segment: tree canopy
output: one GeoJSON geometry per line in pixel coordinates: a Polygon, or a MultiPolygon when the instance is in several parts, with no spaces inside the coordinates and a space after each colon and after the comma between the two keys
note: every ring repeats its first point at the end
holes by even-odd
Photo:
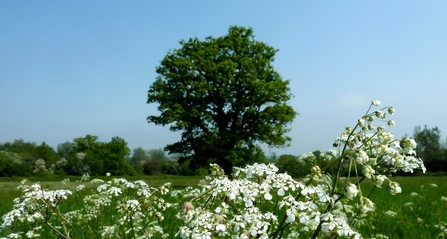
{"type": "Polygon", "coordinates": [[[217,163],[224,169],[227,174],[231,174],[232,166],[245,164],[245,160],[240,156],[248,150],[252,150],[258,142],[265,143],[271,147],[279,147],[288,146],[291,138],[285,135],[289,130],[288,124],[292,122],[297,113],[287,103],[292,97],[289,87],[289,80],[284,80],[274,69],[272,65],[277,50],[260,41],[255,41],[252,28],[231,26],[227,35],[218,38],[208,37],[203,41],[193,37],[187,41],[180,41],[181,48],[169,52],[162,60],[160,65],[155,69],[158,74],[155,82],[149,87],[147,103],[159,103],[158,109],[161,115],[152,115],[147,118],[148,122],[158,125],[170,125],[170,131],[182,131],[181,140],[165,147],[170,154],[179,153],[185,156],[180,159],[180,163],[189,160],[189,165],[197,167],[207,166],[211,163],[217,163]]]}
{"type": "Polygon", "coordinates": [[[65,167],[66,172],[73,175],[81,175],[88,172],[91,175],[106,175],[106,173],[110,173],[114,175],[130,175],[134,174],[133,170],[124,158],[130,153],[130,149],[127,147],[127,143],[124,139],[117,137],[112,137],[111,142],[99,142],[97,136],[87,135],[84,138],[80,137],[73,140],[74,141],[72,149],[69,156],[68,163],[65,167]]]}
{"type": "Polygon", "coordinates": [[[422,130],[421,126],[416,126],[414,130],[413,136],[417,144],[416,150],[418,157],[422,158],[427,169],[432,172],[443,171],[447,171],[447,149],[441,143],[441,131],[436,127],[429,129],[426,124],[422,130]]]}

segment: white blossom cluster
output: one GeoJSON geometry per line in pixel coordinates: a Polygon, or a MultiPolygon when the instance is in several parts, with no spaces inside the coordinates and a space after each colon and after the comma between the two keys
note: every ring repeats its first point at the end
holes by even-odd
{"type": "MultiPolygon", "coordinates": [[[[59,203],[67,199],[68,196],[73,193],[69,190],[62,189],[58,190],[44,190],[39,182],[32,185],[25,185],[26,181],[22,181],[22,184],[18,188],[24,192],[24,196],[14,199],[13,209],[2,217],[3,221],[0,228],[7,228],[12,226],[15,221],[24,222],[31,224],[35,224],[43,220],[47,213],[57,207],[59,203]]],[[[34,230],[30,230],[29,234],[32,234],[34,230]]]]}
{"type": "Polygon", "coordinates": [[[362,237],[352,227],[352,225],[361,225],[365,220],[367,214],[375,210],[375,205],[370,199],[362,194],[360,183],[365,179],[371,179],[378,188],[387,180],[389,193],[394,195],[402,192],[398,183],[390,180],[388,176],[396,171],[412,172],[416,169],[422,169],[425,173],[425,168],[421,159],[417,158],[415,152],[416,144],[413,139],[405,138],[396,141],[380,122],[385,122],[389,126],[395,126],[395,121],[385,119],[387,114],[393,115],[396,110],[392,107],[386,107],[369,113],[370,109],[382,103],[375,99],[366,114],[358,122],[354,128],[347,127],[340,137],[336,139],[334,146],[338,147],[338,151],[332,150],[318,156],[328,164],[323,168],[318,167],[316,156],[311,153],[303,155],[300,159],[314,164],[309,175],[301,181],[295,181],[288,174],[277,173],[278,169],[273,165],[256,164],[242,168],[236,168],[232,180],[228,179],[217,165],[211,165],[215,178],[205,187],[203,192],[184,204],[180,217],[187,223],[179,230],[178,235],[184,238],[276,238],[286,235],[316,238],[321,231],[329,237],[345,237],[358,238],[362,237]],[[348,171],[348,181],[339,189],[340,180],[339,176],[342,170],[348,171]],[[353,182],[349,181],[350,176],[354,176],[359,181],[353,182]],[[329,169],[336,169],[336,174],[328,174],[329,169]],[[347,202],[351,200],[357,200],[353,206],[347,202]]]}
{"type": "MultiPolygon", "coordinates": [[[[394,195],[402,191],[398,183],[390,181],[386,175],[400,171],[413,173],[415,169],[420,169],[424,172],[426,170],[422,160],[416,156],[416,142],[412,139],[406,137],[400,140],[394,139],[392,133],[386,130],[386,127],[379,123],[385,121],[390,126],[394,126],[394,121],[390,120],[386,121],[386,110],[391,116],[395,111],[394,107],[386,107],[364,115],[358,122],[354,128],[347,127],[340,137],[337,138],[334,144],[339,148],[338,154],[328,154],[329,160],[333,160],[340,159],[345,167],[349,168],[350,172],[355,171],[357,177],[360,173],[365,177],[374,181],[377,187],[381,187],[384,181],[389,181],[388,188],[391,194],[394,195]]],[[[355,189],[351,186],[347,192],[348,199],[352,197],[356,193],[355,189]]],[[[380,101],[374,100],[370,106],[380,106],[380,101]]]]}
{"type": "MultiPolygon", "coordinates": [[[[99,179],[94,179],[87,185],[81,184],[73,190],[66,189],[56,190],[43,190],[39,183],[28,185],[24,182],[19,188],[23,191],[24,195],[14,200],[14,209],[3,216],[0,231],[12,228],[19,223],[27,225],[28,231],[24,232],[14,232],[9,234],[7,238],[20,238],[42,237],[39,233],[46,228],[54,231],[54,236],[64,238],[85,238],[85,234],[80,233],[83,227],[90,228],[89,236],[96,238],[98,234],[103,238],[155,238],[165,238],[169,236],[159,224],[164,218],[164,211],[172,205],[160,197],[169,192],[169,183],[159,187],[150,187],[143,181],[130,182],[122,178],[118,178],[105,182],[99,179]],[[82,207],[68,212],[60,212],[59,203],[66,201],[68,196],[72,196],[78,192],[95,186],[99,185],[82,199],[82,207]],[[89,226],[96,224],[101,217],[109,217],[106,221],[112,225],[101,225],[94,230],[89,226]],[[111,210],[113,215],[108,214],[111,210]]],[[[61,184],[68,185],[69,180],[64,180],[61,184]]],[[[84,174],[82,181],[89,180],[84,174]]]]}
{"type": "Polygon", "coordinates": [[[226,176],[221,175],[213,179],[205,188],[205,192],[197,196],[190,201],[184,203],[180,216],[187,225],[180,228],[178,235],[184,238],[274,238],[280,235],[295,235],[305,233],[311,234],[320,227],[322,232],[327,234],[332,233],[357,239],[361,236],[349,226],[346,215],[340,210],[334,213],[327,210],[328,205],[334,205],[334,199],[330,195],[330,188],[323,184],[313,183],[308,179],[307,183],[295,181],[286,173],[277,173],[278,169],[272,164],[255,164],[240,168],[235,168],[234,179],[230,180],[226,176]]]}

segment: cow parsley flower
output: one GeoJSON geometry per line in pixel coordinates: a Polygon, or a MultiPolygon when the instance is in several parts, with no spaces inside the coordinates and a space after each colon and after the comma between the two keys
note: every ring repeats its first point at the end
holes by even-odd
{"type": "Polygon", "coordinates": [[[388,191],[389,189],[390,194],[394,195],[402,192],[402,190],[400,186],[397,182],[390,182],[388,186],[388,191]]]}
{"type": "Polygon", "coordinates": [[[361,197],[359,202],[360,204],[360,210],[364,213],[371,212],[369,211],[374,211],[374,203],[369,199],[365,197],[361,197]]]}
{"type": "Polygon", "coordinates": [[[389,120],[387,123],[390,127],[394,127],[395,126],[395,122],[393,120],[389,120]]]}
{"type": "Polygon", "coordinates": [[[352,199],[357,196],[358,192],[358,190],[355,184],[350,183],[349,181],[345,187],[344,186],[345,192],[345,194],[348,199],[352,199]]]}
{"type": "Polygon", "coordinates": [[[388,107],[388,113],[391,115],[393,115],[395,111],[394,107],[388,107]]]}

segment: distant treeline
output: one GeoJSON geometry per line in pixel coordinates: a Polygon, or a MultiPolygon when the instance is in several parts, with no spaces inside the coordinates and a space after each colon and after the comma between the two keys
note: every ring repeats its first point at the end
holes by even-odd
{"type": "MultiPolygon", "coordinates": [[[[134,175],[138,174],[155,175],[165,174],[170,175],[208,175],[208,168],[191,169],[187,162],[180,165],[177,160],[184,155],[167,155],[163,149],[154,149],[146,150],[140,147],[130,150],[127,146],[127,142],[122,138],[114,137],[108,142],[100,142],[97,136],[87,135],[76,139],[71,142],[60,143],[55,150],[44,142],[39,145],[33,142],[27,142],[22,139],[18,139],[13,142],[0,143],[0,177],[23,176],[37,176],[50,177],[54,175],[81,175],[87,173],[93,176],[105,175],[107,173],[117,176],[122,175],[134,175]]],[[[423,159],[428,171],[434,173],[447,172],[447,143],[441,140],[441,132],[437,127],[431,128],[416,126],[412,136],[418,144],[416,151],[418,156],[423,159]]],[[[260,147],[255,147],[251,153],[242,156],[243,160],[249,164],[256,162],[261,163],[273,163],[279,168],[280,172],[287,172],[293,177],[301,177],[309,173],[313,164],[317,163],[320,167],[325,165],[323,157],[326,153],[314,150],[313,154],[299,156],[291,155],[283,155],[276,157],[275,153],[267,157],[260,147]]]]}

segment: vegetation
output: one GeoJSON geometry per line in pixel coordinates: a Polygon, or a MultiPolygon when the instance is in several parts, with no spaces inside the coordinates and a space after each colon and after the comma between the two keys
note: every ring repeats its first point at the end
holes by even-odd
{"type": "Polygon", "coordinates": [[[429,129],[426,125],[422,130],[420,126],[415,127],[413,136],[418,144],[416,150],[417,154],[423,159],[426,167],[428,171],[435,172],[441,172],[439,171],[447,172],[447,142],[441,142],[441,131],[436,127],[429,129]]]}
{"type": "MultiPolygon", "coordinates": [[[[421,160],[416,157],[416,142],[409,138],[395,139],[380,122],[388,122],[389,127],[395,125],[392,120],[385,121],[384,111],[395,112],[391,106],[370,112],[371,108],[381,105],[379,101],[373,101],[370,108],[353,128],[349,127],[335,141],[336,150],[325,152],[317,151],[300,156],[282,155],[275,161],[279,168],[271,164],[256,163],[242,167],[235,167],[232,177],[225,175],[223,169],[216,164],[211,164],[211,174],[199,182],[197,187],[172,188],[173,184],[139,180],[129,181],[123,178],[104,177],[91,180],[87,172],[73,184],[68,178],[58,184],[42,183],[30,184],[23,180],[18,188],[22,191],[13,201],[12,210],[3,213],[0,235],[9,238],[37,237],[46,238],[212,238],[360,238],[445,238],[447,234],[446,216],[447,198],[444,190],[436,190],[446,186],[444,180],[427,184],[427,179],[407,177],[397,180],[391,176],[399,172],[412,173],[426,170],[421,160]],[[402,185],[413,185],[411,193],[402,194],[402,185]],[[293,179],[285,170],[298,175],[307,172],[303,178],[293,179]],[[415,182],[423,184],[414,188],[415,182]],[[393,196],[396,200],[385,200],[393,196]]],[[[129,153],[124,140],[114,137],[111,142],[99,143],[96,137],[88,136],[74,140],[69,156],[75,155],[81,169],[88,169],[90,165],[99,165],[99,169],[113,170],[123,151],[129,153]],[[95,160],[100,154],[108,160],[95,160]]],[[[166,163],[169,159],[162,150],[144,150],[137,148],[131,157],[125,157],[130,165],[144,164],[158,159],[166,163]]],[[[46,144],[42,144],[39,150],[27,150],[41,157],[54,154],[48,152],[46,144]]],[[[10,188],[10,181],[2,190],[10,201],[18,192],[10,188]]],[[[35,162],[34,172],[47,169],[44,158],[35,162]]],[[[259,160],[263,158],[260,154],[244,155],[249,159],[259,160]]],[[[151,170],[158,168],[151,166],[151,170]]]]}
{"type": "Polygon", "coordinates": [[[163,59],[160,66],[156,70],[159,75],[154,83],[150,87],[148,94],[148,103],[159,103],[160,116],[148,116],[148,122],[160,125],[170,125],[171,131],[183,131],[181,141],[166,146],[167,152],[183,154],[178,163],[182,164],[186,162],[194,169],[198,167],[208,167],[210,163],[216,163],[222,166],[225,172],[231,175],[232,167],[245,165],[248,161],[240,155],[256,154],[256,142],[263,142],[273,147],[286,146],[291,139],[284,134],[290,130],[286,126],[293,121],[296,113],[286,102],[292,97],[288,86],[289,81],[283,79],[273,68],[272,63],[277,50],[261,42],[254,40],[253,29],[233,26],[225,36],[216,38],[209,37],[202,41],[196,38],[185,41],[179,41],[182,47],[168,53],[163,59]]]}

